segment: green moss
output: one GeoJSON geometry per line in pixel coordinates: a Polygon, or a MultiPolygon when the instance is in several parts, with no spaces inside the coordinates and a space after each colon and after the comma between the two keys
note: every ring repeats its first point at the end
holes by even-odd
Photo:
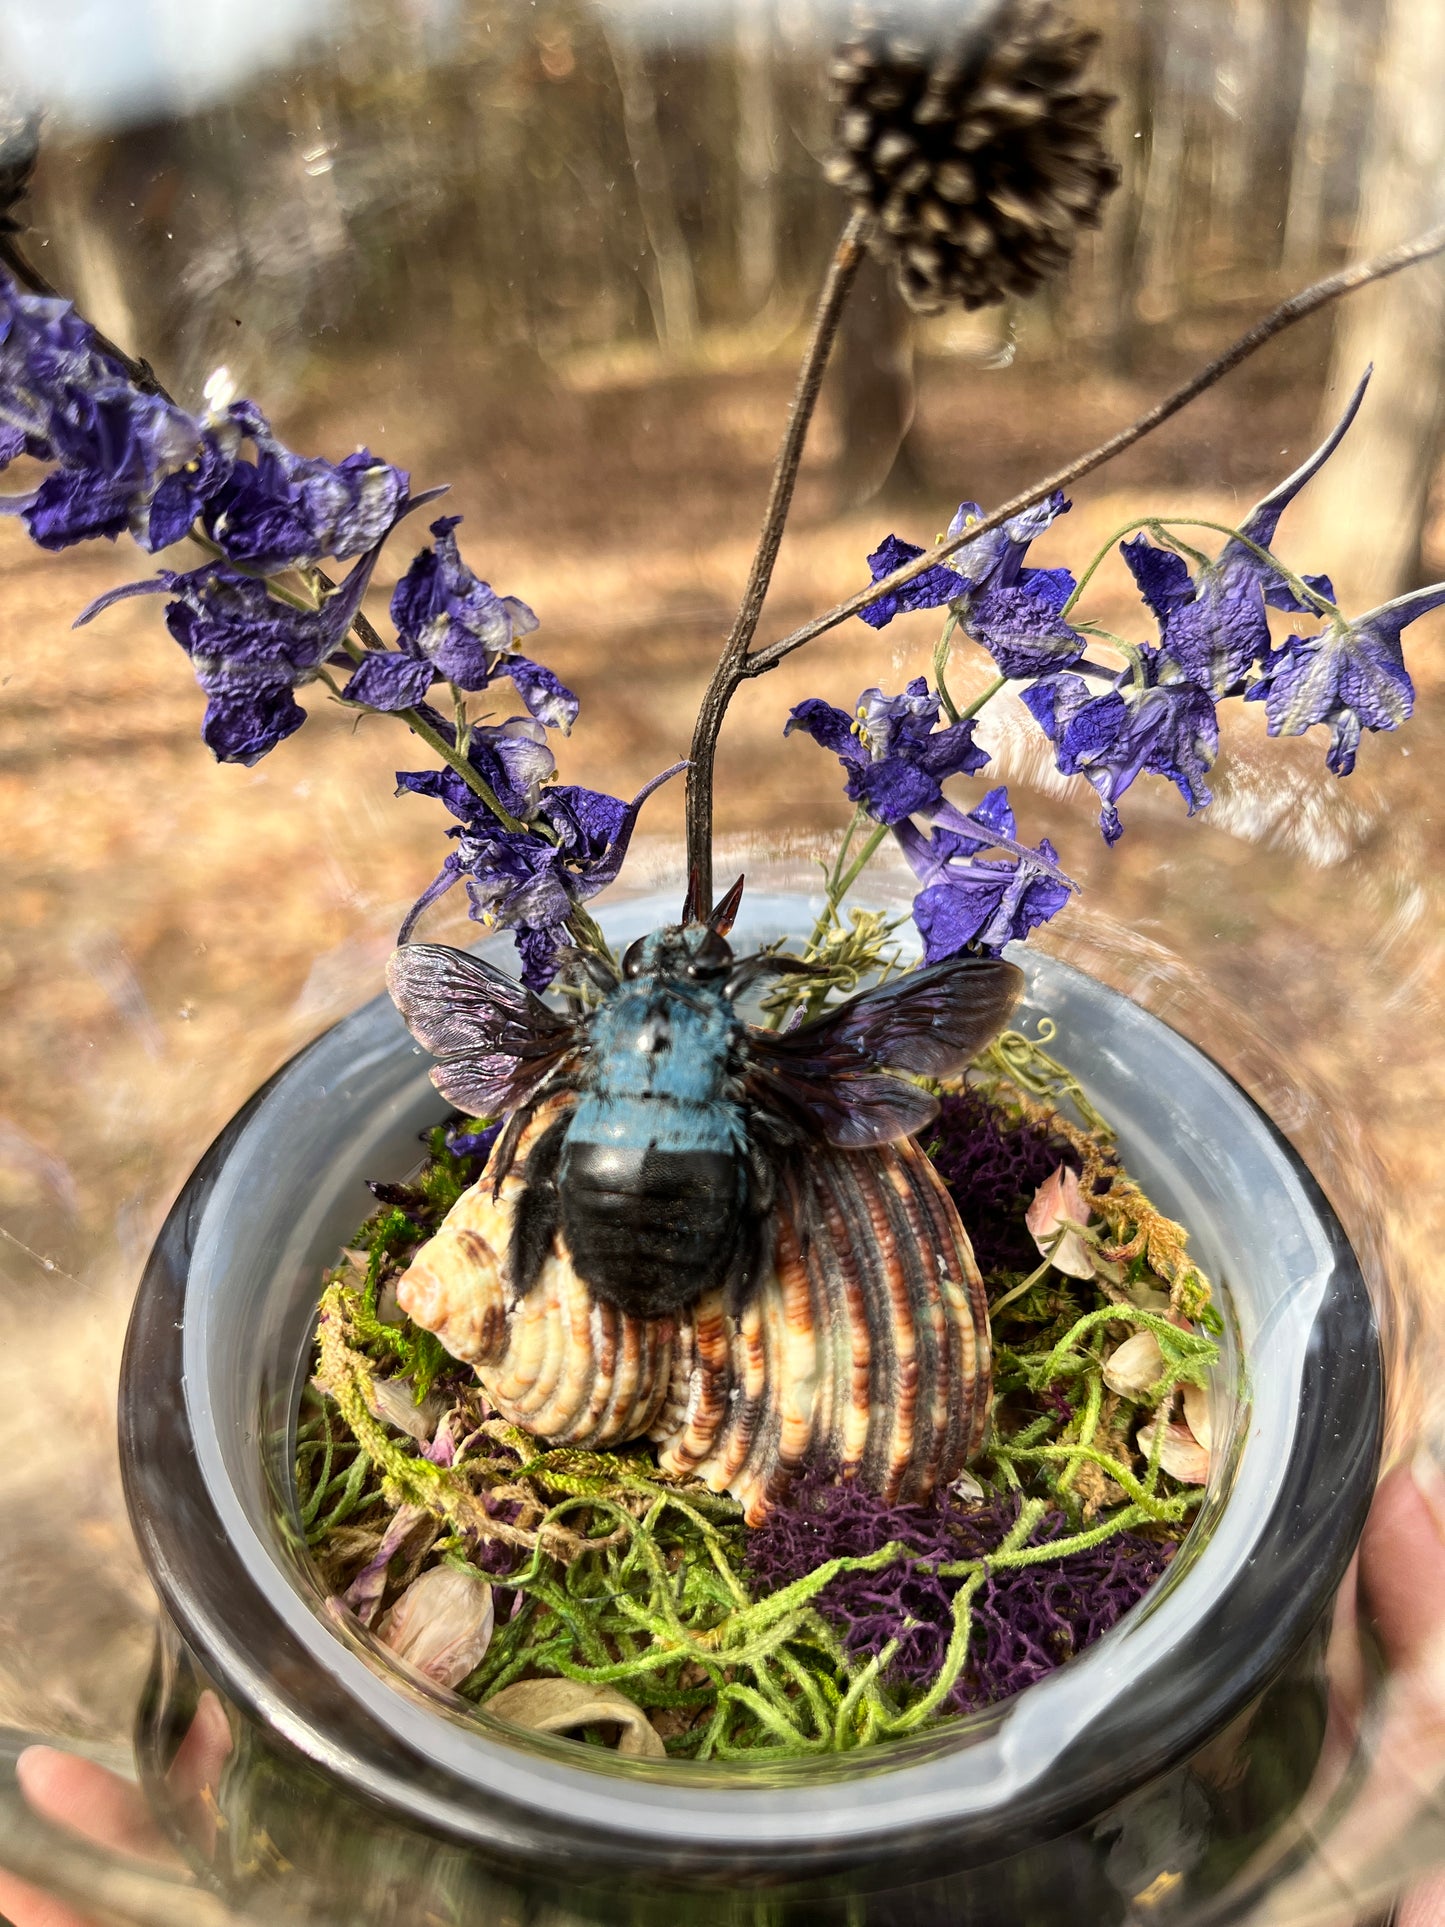
{"type": "MultiPolygon", "coordinates": [[[[956,1581],[953,1632],[939,1673],[921,1686],[888,1683],[889,1648],[865,1663],[851,1658],[816,1600],[833,1579],[918,1556],[900,1541],[858,1558],[825,1560],[795,1583],[756,1597],[748,1578],[747,1531],[735,1502],[663,1476],[645,1445],[607,1454],[548,1447],[492,1414],[472,1376],[408,1319],[379,1311],[385,1287],[477,1174],[474,1160],[455,1157],[439,1129],[414,1184],[416,1211],[382,1208],[356,1234],[365,1270],[348,1261],[329,1276],[318,1331],[316,1377],[326,1396],[308,1403],[297,1438],[297,1481],[302,1526],[328,1583],[339,1592],[372,1554],[397,1506],[427,1510],[442,1527],[428,1558],[481,1563],[500,1591],[497,1627],[484,1660],[460,1690],[477,1703],[520,1678],[559,1677],[617,1686],[650,1714],[671,1753],[691,1758],[807,1755],[848,1750],[916,1729],[940,1714],[967,1663],[974,1596],[986,1573],[981,1559],[939,1569],[956,1581]],[[374,1413],[373,1377],[410,1377],[419,1403],[440,1387],[452,1408],[451,1436],[467,1444],[450,1466],[436,1465],[374,1413]]],[[[1004,1273],[985,1282],[1001,1306],[995,1338],[995,1410],[990,1444],[974,1469],[988,1502],[1015,1493],[1020,1509],[1012,1532],[986,1564],[992,1574],[1084,1551],[1125,1530],[1179,1539],[1200,1495],[1169,1480],[1154,1459],[1140,1471],[1127,1440],[1143,1415],[1182,1382],[1201,1383],[1219,1355],[1213,1341],[1154,1312],[1100,1299],[1094,1287],[1052,1272],[1026,1285],[1024,1274],[1004,1273]],[[1147,1399],[1125,1407],[1103,1386],[1103,1361],[1118,1340],[1142,1329],[1158,1337],[1165,1371],[1147,1399]],[[1063,1514],[1068,1532],[1039,1546],[1026,1543],[1046,1511],[1063,1514]]],[[[1142,1251],[1114,1271],[1134,1286],[1166,1287],[1142,1251]]]]}

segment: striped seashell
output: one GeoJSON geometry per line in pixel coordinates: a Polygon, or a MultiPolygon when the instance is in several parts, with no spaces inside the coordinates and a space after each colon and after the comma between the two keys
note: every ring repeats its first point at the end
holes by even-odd
{"type": "MultiPolygon", "coordinates": [[[[990,1343],[982,1283],[958,1215],[933,1166],[912,1139],[869,1152],[820,1148],[784,1176],[773,1216],[772,1266],[738,1318],[727,1311],[721,1291],[708,1292],[679,1315],[640,1319],[596,1298],[575,1270],[560,1235],[531,1292],[515,1298],[506,1283],[512,1216],[524,1179],[519,1158],[495,1199],[486,1176],[465,1193],[398,1283],[400,1307],[474,1370],[500,1414],[547,1442],[602,1449],[645,1436],[657,1444],[661,1468],[733,1494],[756,1525],[804,1468],[828,1464],[889,1502],[920,1500],[957,1477],[982,1442],[990,1405],[990,1343]]],[[[550,1119],[542,1112],[526,1135],[531,1142],[550,1119]]]]}

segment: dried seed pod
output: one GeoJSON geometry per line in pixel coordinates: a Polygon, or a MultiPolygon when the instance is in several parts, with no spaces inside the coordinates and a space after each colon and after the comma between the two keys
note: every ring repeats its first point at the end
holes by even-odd
{"type": "Polygon", "coordinates": [[[936,312],[952,301],[971,309],[1031,291],[1069,261],[1080,227],[1097,225],[1101,203],[1121,178],[1098,133],[1113,97],[1083,87],[1080,80],[1098,41],[1045,0],[1005,0],[963,28],[929,34],[929,22],[910,20],[905,31],[887,7],[866,17],[834,62],[830,78],[839,109],[826,174],[876,217],[875,248],[892,264],[902,294],[920,312],[936,312]]]}
{"type": "MultiPolygon", "coordinates": [[[[602,1449],[643,1435],[655,1442],[663,1469],[733,1493],[756,1524],[806,1466],[828,1464],[890,1501],[919,1501],[957,1477],[982,1442],[990,1401],[990,1348],[982,1283],[948,1192],[918,1145],[907,1139],[868,1153],[818,1148],[784,1174],[773,1218],[771,1266],[739,1317],[729,1314],[720,1291],[705,1294],[680,1315],[642,1320],[593,1297],[559,1238],[530,1293],[514,1299],[507,1283],[512,1214],[525,1180],[518,1161],[495,1199],[486,1177],[463,1196],[399,1282],[401,1307],[473,1368],[501,1414],[544,1440],[602,1449]]],[[[533,1122],[528,1142],[557,1114],[549,1109],[533,1122]]]]}

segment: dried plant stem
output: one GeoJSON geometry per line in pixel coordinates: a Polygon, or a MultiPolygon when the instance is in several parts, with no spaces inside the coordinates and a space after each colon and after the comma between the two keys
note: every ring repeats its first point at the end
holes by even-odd
{"type": "MultiPolygon", "coordinates": [[[[0,233],[0,263],[22,287],[32,294],[46,299],[64,299],[59,291],[27,258],[14,235],[0,233]]],[[[96,349],[118,363],[135,386],[145,392],[154,394],[167,401],[174,402],[148,363],[131,356],[90,323],[96,349]]]]}
{"type": "Polygon", "coordinates": [[[690,753],[686,804],[687,850],[690,875],[696,877],[699,901],[709,904],[712,893],[713,774],[717,736],[733,694],[746,675],[750,647],[772,577],[812,416],[842,312],[862,261],[870,217],[856,210],[848,219],[836,247],[815,314],[812,331],[798,377],[789,419],[775,467],[764,521],[741,605],[720,659],[701,702],[690,753]]]}
{"type": "Polygon", "coordinates": [[[907,584],[969,542],[999,527],[1003,522],[1106,463],[1164,423],[1278,334],[1336,299],[1445,251],[1445,224],[1374,259],[1350,266],[1290,296],[1190,379],[1107,441],[1025,490],[956,537],[933,548],[777,641],[750,652],[735,672],[738,681],[763,674],[794,651],[832,629],[870,603],[907,584]]]}

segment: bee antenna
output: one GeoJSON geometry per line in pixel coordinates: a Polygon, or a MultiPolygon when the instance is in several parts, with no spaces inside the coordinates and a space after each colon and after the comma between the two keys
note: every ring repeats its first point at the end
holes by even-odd
{"type": "Polygon", "coordinates": [[[700,888],[700,879],[698,870],[695,865],[690,871],[687,891],[681,919],[683,926],[703,921],[703,907],[700,888]]]}
{"type": "Polygon", "coordinates": [[[720,936],[726,937],[733,927],[742,897],[746,875],[740,875],[734,884],[714,907],[707,920],[708,926],[720,936]]]}

